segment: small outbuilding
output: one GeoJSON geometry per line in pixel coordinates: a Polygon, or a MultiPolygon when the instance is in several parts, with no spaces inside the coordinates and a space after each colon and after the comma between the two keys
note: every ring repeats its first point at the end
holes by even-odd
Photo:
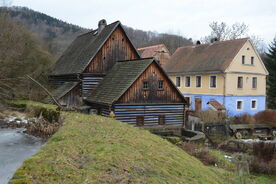
{"type": "Polygon", "coordinates": [[[136,124],[137,126],[148,125],[183,124],[184,120],[184,111],[186,102],[182,94],[178,90],[154,58],[147,58],[143,59],[122,61],[118,61],[107,74],[90,96],[87,97],[86,101],[88,106],[91,106],[91,112],[96,112],[101,115],[115,117],[117,120],[131,124],[136,124]]]}

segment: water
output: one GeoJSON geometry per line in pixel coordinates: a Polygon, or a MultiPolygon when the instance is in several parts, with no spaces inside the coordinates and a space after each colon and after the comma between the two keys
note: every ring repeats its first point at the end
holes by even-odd
{"type": "Polygon", "coordinates": [[[0,129],[0,183],[3,184],[7,184],[12,177],[15,171],[22,165],[23,161],[38,152],[44,143],[42,139],[35,137],[22,133],[23,129],[17,129],[0,129]]]}

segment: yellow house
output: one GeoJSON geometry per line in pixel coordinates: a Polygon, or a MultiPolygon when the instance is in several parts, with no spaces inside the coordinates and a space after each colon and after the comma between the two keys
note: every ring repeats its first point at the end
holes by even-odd
{"type": "Polygon", "coordinates": [[[218,104],[225,107],[228,115],[232,116],[244,113],[254,114],[265,109],[266,105],[266,76],[268,73],[261,59],[249,38],[243,38],[241,39],[223,41],[219,41],[209,44],[199,44],[195,46],[182,47],[178,48],[172,56],[170,61],[163,67],[169,76],[185,97],[189,98],[191,110],[206,110],[213,107],[211,101],[215,101],[218,104]]]}

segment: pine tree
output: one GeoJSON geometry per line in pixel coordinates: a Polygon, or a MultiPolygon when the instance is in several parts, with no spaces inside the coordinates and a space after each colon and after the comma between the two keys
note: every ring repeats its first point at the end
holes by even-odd
{"type": "Polygon", "coordinates": [[[269,75],[267,81],[268,90],[267,91],[267,102],[268,108],[272,109],[276,109],[276,36],[273,41],[269,47],[268,53],[266,53],[266,56],[265,61],[266,67],[269,73],[269,75]]]}

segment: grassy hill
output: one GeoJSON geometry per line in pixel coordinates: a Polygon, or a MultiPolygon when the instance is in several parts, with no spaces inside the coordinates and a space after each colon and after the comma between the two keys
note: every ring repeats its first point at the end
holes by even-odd
{"type": "Polygon", "coordinates": [[[146,131],[109,118],[93,115],[89,115],[64,112],[65,117],[64,124],[60,129],[36,155],[25,161],[21,168],[15,174],[11,183],[42,183],[46,184],[61,183],[183,183],[190,184],[210,183],[214,184],[221,183],[225,183],[225,171],[216,168],[204,166],[201,162],[167,141],[146,131]]]}

